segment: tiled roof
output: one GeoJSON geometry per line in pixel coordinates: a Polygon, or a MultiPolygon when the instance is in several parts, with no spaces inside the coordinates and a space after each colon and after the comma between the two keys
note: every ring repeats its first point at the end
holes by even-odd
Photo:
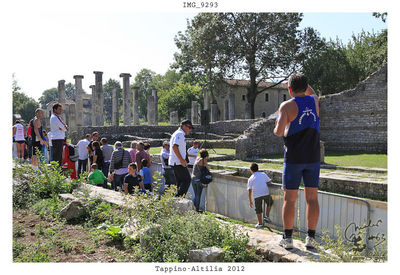
{"type": "MultiPolygon", "coordinates": [[[[242,86],[246,87],[249,86],[250,82],[249,80],[244,80],[228,79],[224,79],[225,82],[230,85],[235,86],[242,86]]],[[[276,83],[270,82],[260,82],[258,86],[259,87],[268,87],[273,85],[276,83]]],[[[287,89],[287,85],[282,83],[274,87],[274,88],[281,89],[287,89]]]]}

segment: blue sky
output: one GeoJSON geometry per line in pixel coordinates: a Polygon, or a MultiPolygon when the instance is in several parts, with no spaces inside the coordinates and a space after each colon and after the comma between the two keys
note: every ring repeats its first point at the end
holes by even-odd
{"type": "MultiPolygon", "coordinates": [[[[178,31],[184,31],[186,27],[186,18],[191,19],[197,14],[197,10],[174,10],[168,11],[166,7],[162,7],[155,10],[116,9],[94,9],[89,5],[78,4],[74,5],[54,6],[50,2],[41,9],[31,3],[33,12],[26,8],[21,10],[14,14],[4,14],[9,17],[3,23],[11,27],[6,29],[4,34],[8,37],[6,46],[4,61],[9,83],[11,83],[11,74],[15,73],[17,79],[24,92],[37,100],[44,90],[57,87],[57,82],[62,79],[73,83],[73,75],[80,74],[84,75],[83,84],[84,91],[89,92],[89,87],[94,81],[93,71],[104,71],[103,82],[111,78],[119,80],[119,73],[130,73],[133,77],[143,68],[148,68],[159,74],[165,74],[173,60],[173,55],[177,49],[174,42],[174,37],[178,31]]],[[[363,29],[367,31],[378,31],[387,26],[381,20],[373,17],[371,12],[355,13],[344,12],[334,13],[329,12],[319,13],[305,12],[301,27],[310,26],[318,30],[322,37],[335,39],[337,35],[345,44],[353,33],[358,34],[363,29]]]]}

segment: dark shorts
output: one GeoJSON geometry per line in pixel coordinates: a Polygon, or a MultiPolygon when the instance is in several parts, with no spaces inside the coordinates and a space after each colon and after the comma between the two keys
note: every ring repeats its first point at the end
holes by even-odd
{"type": "Polygon", "coordinates": [[[282,184],[284,189],[294,190],[299,189],[301,179],[303,179],[303,187],[313,187],[318,188],[319,184],[320,166],[320,161],[315,163],[303,164],[298,164],[284,163],[283,168],[282,184]]]}
{"type": "Polygon", "coordinates": [[[20,140],[22,141],[15,141],[20,144],[24,144],[25,142],[25,140],[20,140]]]}
{"type": "Polygon", "coordinates": [[[272,206],[273,202],[271,195],[267,195],[265,196],[259,197],[254,199],[255,205],[255,210],[256,214],[258,214],[262,213],[262,204],[263,200],[265,202],[267,206],[272,206]]]}
{"type": "Polygon", "coordinates": [[[37,155],[37,151],[36,151],[37,149],[40,153],[42,149],[42,144],[41,146],[40,141],[35,141],[34,143],[33,141],[32,154],[33,155],[37,155]]]}

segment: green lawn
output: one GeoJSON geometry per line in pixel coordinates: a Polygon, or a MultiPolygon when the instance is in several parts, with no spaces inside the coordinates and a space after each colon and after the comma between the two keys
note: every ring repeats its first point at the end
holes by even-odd
{"type": "MultiPolygon", "coordinates": [[[[225,155],[234,155],[235,153],[235,149],[217,148],[215,148],[216,154],[225,155]]],[[[150,154],[159,154],[161,150],[162,147],[151,147],[150,150],[150,154]]],[[[210,155],[214,155],[215,154],[213,150],[211,149],[207,149],[210,155]]]]}
{"type": "MultiPolygon", "coordinates": [[[[353,153],[349,152],[325,152],[325,163],[334,165],[343,166],[365,167],[376,168],[387,168],[387,154],[368,154],[357,152],[353,153]]],[[[264,157],[262,158],[279,160],[283,162],[283,154],[279,155],[273,155],[264,157]]]]}
{"type": "Polygon", "coordinates": [[[330,164],[342,166],[357,166],[361,167],[380,168],[387,168],[387,154],[375,154],[355,153],[351,153],[345,152],[347,153],[335,152],[328,152],[325,156],[325,163],[330,164]]]}
{"type": "MultiPolygon", "coordinates": [[[[326,152],[325,159],[325,163],[334,165],[343,166],[365,167],[376,168],[387,168],[387,154],[376,154],[354,153],[330,152],[326,152]]],[[[215,148],[216,153],[220,155],[235,155],[235,149],[215,148]]],[[[227,164],[237,166],[248,166],[250,162],[244,161],[234,160],[236,161],[227,161],[226,165],[227,164]]],[[[263,169],[271,168],[273,169],[282,166],[278,164],[264,163],[266,164],[261,164],[263,169]]],[[[272,159],[283,161],[283,155],[272,155],[263,158],[272,159]]],[[[161,147],[153,147],[149,149],[151,154],[159,154],[161,150],[161,147]]],[[[209,153],[211,156],[215,154],[212,149],[208,149],[209,153]]]]}

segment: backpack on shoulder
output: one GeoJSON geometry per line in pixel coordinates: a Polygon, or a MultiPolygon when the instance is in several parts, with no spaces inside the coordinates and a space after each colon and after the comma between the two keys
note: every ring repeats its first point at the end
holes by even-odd
{"type": "Polygon", "coordinates": [[[71,144],[68,145],[69,156],[69,160],[73,162],[77,161],[79,158],[78,150],[76,150],[75,146],[71,144]]]}
{"type": "Polygon", "coordinates": [[[205,185],[208,185],[211,181],[212,183],[212,175],[210,171],[208,170],[206,166],[204,166],[204,159],[203,161],[203,166],[199,166],[201,174],[200,175],[200,182],[205,185]]]}

